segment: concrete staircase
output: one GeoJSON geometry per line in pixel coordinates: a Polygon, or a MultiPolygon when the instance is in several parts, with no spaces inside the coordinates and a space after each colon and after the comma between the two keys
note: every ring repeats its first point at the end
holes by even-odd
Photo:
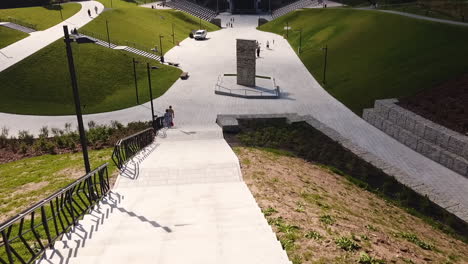
{"type": "Polygon", "coordinates": [[[153,146],[154,150],[139,166],[140,173],[136,180],[120,176],[113,193],[94,210],[79,221],[79,225],[57,242],[54,250],[48,250],[44,256],[38,263],[77,263],[81,264],[102,263],[159,263],[163,264],[190,263],[210,264],[229,263],[291,263],[246,185],[242,180],[238,159],[222,137],[221,129],[217,126],[207,127],[197,127],[170,129],[159,134],[153,146]]]}

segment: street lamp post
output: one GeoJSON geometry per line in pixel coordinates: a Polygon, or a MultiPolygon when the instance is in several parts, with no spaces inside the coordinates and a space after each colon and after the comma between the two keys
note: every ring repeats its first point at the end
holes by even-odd
{"type": "Polygon", "coordinates": [[[64,20],[62,10],[62,6],[60,3],[59,8],[60,13],[61,17],[62,22],[64,20]]]}
{"type": "Polygon", "coordinates": [[[80,142],[82,147],[83,156],[86,173],[89,173],[91,170],[88,154],[87,147],[87,141],[83,123],[80,100],[77,82],[75,69],[72,51],[71,47],[71,43],[74,40],[69,38],[68,26],[63,26],[64,34],[64,41],[66,45],[66,49],[70,74],[74,100],[76,113],[78,124],[80,138],[80,142]]]}
{"type": "Polygon", "coordinates": [[[162,38],[165,36],[159,35],[160,45],[160,56],[161,60],[160,58],[161,63],[164,63],[163,49],[162,42],[162,38]]]}
{"type": "Polygon", "coordinates": [[[111,8],[113,8],[113,1],[111,0],[111,8]]]}
{"type": "Polygon", "coordinates": [[[139,103],[139,99],[138,90],[137,81],[136,64],[141,63],[138,61],[134,59],[136,58],[133,58],[133,65],[134,79],[136,95],[136,101],[138,105],[139,103]]]}
{"type": "Polygon", "coordinates": [[[174,23],[172,23],[172,33],[173,43],[175,46],[175,36],[174,27],[174,23]]]}
{"type": "Polygon", "coordinates": [[[150,98],[151,112],[151,120],[153,128],[154,126],[154,121],[155,123],[154,116],[154,110],[153,101],[152,86],[150,70],[153,69],[158,69],[158,67],[154,66],[150,67],[150,65],[151,64],[147,63],[147,73],[148,77],[149,91],[150,98]]]}
{"type": "Polygon", "coordinates": [[[323,47],[322,50],[326,51],[325,52],[324,61],[324,66],[323,79],[323,83],[325,86],[326,82],[326,78],[327,62],[328,46],[327,44],[324,49],[323,47]]]}
{"type": "Polygon", "coordinates": [[[108,43],[109,48],[111,48],[110,37],[108,24],[108,20],[106,20],[106,29],[107,33],[108,43]]]}
{"type": "Polygon", "coordinates": [[[270,16],[272,14],[271,7],[271,0],[269,0],[269,10],[270,16]]]}
{"type": "Polygon", "coordinates": [[[201,18],[199,18],[199,29],[202,29],[201,23],[202,24],[201,18]]]}
{"type": "Polygon", "coordinates": [[[287,40],[289,37],[289,23],[287,20],[286,25],[286,31],[287,29],[286,36],[287,40]]]}

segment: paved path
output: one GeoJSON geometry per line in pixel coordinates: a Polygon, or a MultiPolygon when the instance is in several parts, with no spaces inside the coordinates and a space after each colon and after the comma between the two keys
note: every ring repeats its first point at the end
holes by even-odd
{"type": "Polygon", "coordinates": [[[394,14],[400,15],[412,18],[430,21],[442,23],[455,25],[462,26],[468,26],[468,23],[449,20],[443,19],[434,18],[426,16],[419,15],[403,12],[391,10],[378,9],[368,8],[357,8],[360,10],[372,10],[377,11],[394,14]]]}
{"type": "Polygon", "coordinates": [[[16,30],[26,33],[28,33],[28,34],[36,31],[36,30],[26,27],[13,23],[9,22],[0,22],[0,26],[1,26],[16,30]]]}
{"type": "Polygon", "coordinates": [[[179,130],[175,129],[168,130],[166,138],[156,137],[156,144],[148,148],[151,152],[139,166],[139,174],[137,178],[120,176],[112,195],[113,199],[102,203],[99,209],[84,217],[75,230],[54,245],[56,250],[47,250],[45,259],[39,263],[97,264],[106,263],[125,264],[129,263],[190,264],[256,264],[260,263],[283,264],[291,263],[242,178],[238,159],[224,139],[220,128],[215,125],[199,127],[185,127],[179,130]]]}
{"type": "MultiPolygon", "coordinates": [[[[421,193],[426,195],[439,204],[468,222],[468,179],[415,152],[364,121],[325,91],[309,72],[286,41],[277,35],[256,30],[258,16],[236,15],[234,28],[224,29],[208,34],[209,39],[205,41],[184,40],[179,47],[175,47],[166,54],[166,60],[181,63],[181,68],[191,74],[188,80],[179,80],[161,97],[153,101],[160,115],[170,104],[175,108],[175,126],[199,124],[214,124],[217,114],[248,114],[295,113],[312,116],[331,127],[356,144],[409,174],[412,178],[399,180],[408,184],[421,193]],[[235,38],[257,39],[262,45],[261,59],[257,59],[257,74],[275,77],[282,91],[282,98],[277,100],[245,99],[214,95],[214,88],[219,74],[236,72],[235,45],[235,38]],[[265,50],[266,40],[270,40],[271,50],[265,50]]],[[[36,132],[44,125],[51,127],[62,127],[66,121],[76,124],[76,118],[72,116],[53,117],[0,114],[1,126],[6,125],[14,132],[21,128],[36,132]]],[[[85,121],[93,120],[99,123],[109,123],[111,119],[125,122],[150,119],[150,108],[148,103],[143,105],[119,111],[85,116],[85,121]]],[[[224,24],[231,16],[222,17],[224,24]]],[[[157,72],[154,72],[155,81],[157,81],[157,72]]]]}
{"type": "Polygon", "coordinates": [[[68,25],[69,29],[79,28],[85,25],[97,16],[93,9],[98,6],[98,13],[101,13],[104,7],[102,4],[96,1],[82,1],[84,2],[77,2],[82,5],[81,10],[77,13],[63,22],[56,25],[46,30],[33,32],[29,36],[6,47],[0,50],[0,54],[4,54],[0,58],[0,72],[31,55],[62,37],[63,35],[63,25],[68,25]],[[92,15],[90,18],[87,13],[88,9],[92,11],[92,15]]]}

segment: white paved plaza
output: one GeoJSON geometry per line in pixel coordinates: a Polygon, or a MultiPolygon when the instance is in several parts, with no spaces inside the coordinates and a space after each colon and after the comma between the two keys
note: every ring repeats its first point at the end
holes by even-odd
{"type": "MultiPolygon", "coordinates": [[[[183,70],[189,72],[190,76],[188,80],[179,80],[161,97],[153,101],[159,114],[170,105],[174,107],[176,114],[175,125],[180,128],[189,125],[203,125],[214,124],[217,114],[250,114],[295,113],[302,115],[310,115],[334,129],[346,138],[385,161],[407,173],[411,178],[398,179],[407,184],[468,222],[468,179],[424,157],[398,142],[364,121],[327,93],[307,70],[285,39],[277,35],[256,30],[258,15],[235,15],[234,27],[209,33],[207,41],[184,40],[179,47],[175,47],[165,55],[166,61],[178,62],[183,70]],[[273,76],[283,92],[281,99],[275,100],[245,99],[214,95],[214,88],[219,74],[236,72],[235,45],[236,38],[254,39],[262,43],[261,58],[257,59],[257,75],[273,76]],[[266,50],[264,45],[268,39],[271,50],[266,50]]],[[[63,127],[66,122],[77,124],[74,116],[47,117],[43,116],[29,116],[6,114],[0,114],[0,125],[9,127],[14,132],[24,129],[37,133],[40,127],[46,125],[50,127],[63,127]]],[[[85,117],[85,121],[93,120],[99,123],[109,123],[112,119],[124,122],[150,119],[149,102],[143,105],[113,112],[89,115],[85,117]]],[[[223,19],[222,26],[232,17],[229,15],[219,15],[223,19]]],[[[153,79],[157,81],[157,71],[153,71],[153,79]]]]}

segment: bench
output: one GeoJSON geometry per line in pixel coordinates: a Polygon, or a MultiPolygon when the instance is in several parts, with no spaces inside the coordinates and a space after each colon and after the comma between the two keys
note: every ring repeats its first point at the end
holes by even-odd
{"type": "Polygon", "coordinates": [[[188,72],[182,72],[180,76],[181,79],[183,80],[187,79],[189,75],[188,76],[188,72]]]}

